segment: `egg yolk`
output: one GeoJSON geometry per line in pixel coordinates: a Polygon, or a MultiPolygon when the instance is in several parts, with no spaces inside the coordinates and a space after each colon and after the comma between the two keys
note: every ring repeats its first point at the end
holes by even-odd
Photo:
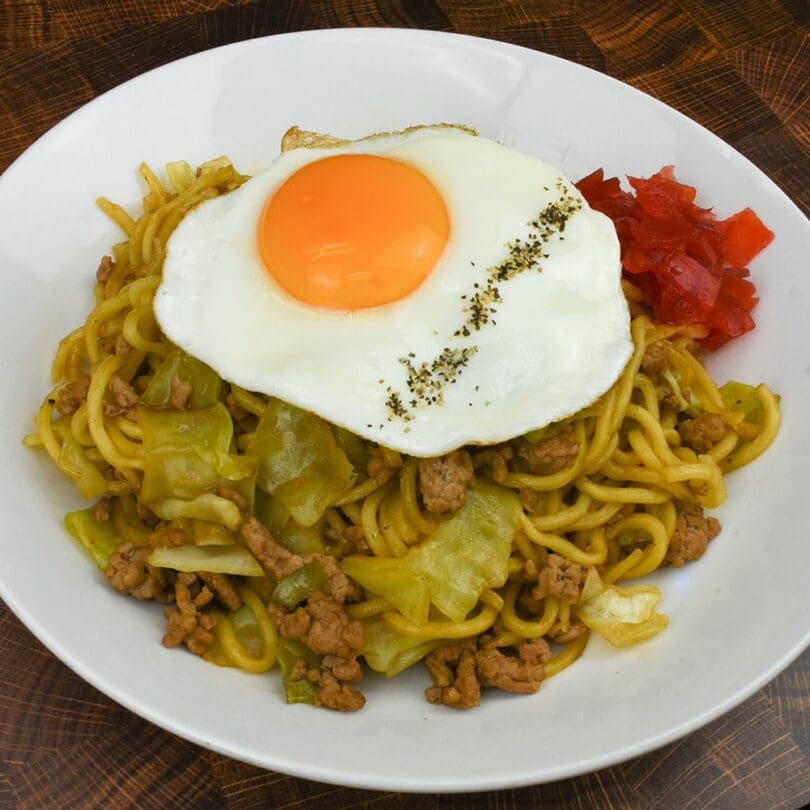
{"type": "Polygon", "coordinates": [[[444,202],[435,187],[418,169],[401,161],[377,155],[355,154],[329,157],[306,165],[289,177],[266,203],[258,226],[258,242],[264,265],[273,279],[293,297],[311,306],[347,310],[378,306],[399,300],[419,286],[431,272],[449,239],[449,218],[444,202]]]}

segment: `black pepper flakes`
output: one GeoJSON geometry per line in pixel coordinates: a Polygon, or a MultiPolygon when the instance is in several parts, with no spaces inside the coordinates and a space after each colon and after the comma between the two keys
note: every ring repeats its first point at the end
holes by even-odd
{"type": "MultiPolygon", "coordinates": [[[[581,210],[582,201],[571,195],[570,190],[561,178],[557,178],[556,187],[560,195],[558,199],[546,206],[528,225],[530,230],[525,239],[517,238],[507,245],[507,257],[500,263],[486,269],[487,280],[483,283],[473,282],[473,293],[459,296],[464,303],[462,311],[467,316],[463,324],[451,334],[454,339],[467,338],[488,324],[498,325],[494,318],[498,305],[503,300],[498,284],[512,279],[531,268],[543,272],[539,261],[550,257],[544,248],[555,235],[561,242],[565,239],[562,235],[571,216],[581,210]]],[[[416,365],[414,352],[398,359],[407,371],[406,385],[411,395],[406,408],[400,394],[388,385],[386,405],[391,415],[409,421],[414,418],[408,409],[444,403],[442,391],[449,384],[454,384],[478,349],[475,345],[462,348],[444,347],[436,358],[416,365]]],[[[547,186],[543,186],[544,192],[550,190],[547,186]]]]}

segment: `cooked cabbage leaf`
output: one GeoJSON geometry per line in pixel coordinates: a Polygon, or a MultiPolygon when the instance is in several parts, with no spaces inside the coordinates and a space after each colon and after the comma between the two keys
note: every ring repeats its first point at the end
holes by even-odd
{"type": "Polygon", "coordinates": [[[109,490],[109,483],[87,456],[84,449],[67,427],[58,423],[54,428],[62,440],[59,461],[60,468],[68,478],[74,482],[80,495],[87,500],[98,497],[109,490]]]}
{"type": "Polygon", "coordinates": [[[165,498],[151,505],[156,515],[166,520],[174,520],[182,517],[219,523],[231,530],[236,530],[243,519],[240,510],[231,500],[209,493],[205,493],[191,500],[185,500],[174,498],[165,498]]]}
{"type": "Polygon", "coordinates": [[[138,420],[143,430],[144,460],[144,478],[139,498],[165,519],[182,516],[221,522],[233,529],[238,510],[233,503],[216,505],[214,501],[202,501],[202,511],[194,506],[183,506],[182,501],[191,504],[202,499],[215,498],[209,491],[220,484],[231,486],[252,504],[258,463],[254,457],[232,454],[233,423],[225,406],[219,403],[209,408],[179,412],[157,411],[141,407],[138,412],[138,420]],[[229,515],[227,522],[223,515],[229,515]]]}
{"type": "Polygon", "coordinates": [[[764,410],[761,399],[755,386],[731,380],[724,384],[719,390],[724,403],[729,410],[742,413],[747,421],[756,424],[761,424],[764,419],[764,410]]]}
{"type": "Polygon", "coordinates": [[[352,485],[355,472],[344,451],[339,447],[329,426],[317,416],[276,399],[270,399],[250,443],[250,452],[258,457],[259,465],[257,483],[285,506],[299,525],[310,527],[318,521],[328,506],[352,485]]]}
{"type": "Polygon", "coordinates": [[[370,592],[386,598],[408,619],[416,623],[426,622],[431,603],[453,621],[461,622],[473,608],[484,589],[502,586],[506,580],[512,543],[518,527],[521,507],[517,497],[507,489],[485,482],[480,482],[468,491],[466,504],[454,515],[439,525],[433,535],[402,558],[348,557],[341,564],[344,571],[370,592]]]}
{"type": "Polygon", "coordinates": [[[366,624],[366,644],[363,655],[370,668],[391,677],[397,674],[427,655],[440,642],[423,637],[403,634],[392,628],[383,619],[366,624]]]}
{"type": "Polygon", "coordinates": [[[106,571],[110,556],[123,541],[115,527],[112,520],[98,521],[95,516],[94,507],[68,513],[65,517],[65,525],[69,532],[85,549],[92,557],[96,564],[102,571],[106,571]]]}
{"type": "Polygon", "coordinates": [[[189,409],[202,409],[211,407],[221,401],[224,383],[216,372],[204,363],[175,347],[167,355],[157,368],[148,386],[141,397],[142,402],[149,405],[159,407],[167,406],[171,400],[171,382],[173,378],[192,384],[191,393],[188,403],[189,409]]]}
{"type": "Polygon", "coordinates": [[[279,636],[277,647],[277,659],[282,672],[287,704],[300,703],[315,704],[319,688],[313,683],[305,679],[294,681],[290,680],[290,675],[298,659],[303,659],[308,669],[319,667],[322,659],[300,641],[279,636]]]}
{"type": "Polygon", "coordinates": [[[256,577],[264,576],[264,572],[259,564],[246,548],[237,545],[227,546],[206,546],[184,545],[175,547],[154,549],[149,558],[149,564],[156,567],[169,568],[179,571],[192,573],[198,571],[256,577]]]}
{"type": "Polygon", "coordinates": [[[661,598],[661,591],[653,586],[638,585],[624,588],[613,585],[605,586],[595,569],[590,569],[575,611],[582,622],[617,647],[628,646],[652,637],[667,627],[669,618],[653,610],[661,598]]]}

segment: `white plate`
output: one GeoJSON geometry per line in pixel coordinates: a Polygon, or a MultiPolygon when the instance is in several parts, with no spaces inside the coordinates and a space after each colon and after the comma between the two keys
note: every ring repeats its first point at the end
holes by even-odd
{"type": "Polygon", "coordinates": [[[312,779],[371,788],[430,791],[481,790],[555,780],[606,766],[653,749],[695,729],[742,701],[793,660],[808,643],[810,544],[798,517],[810,478],[810,366],[806,352],[808,309],[803,273],[810,250],[810,233],[804,216],[758,169],[710,133],[652,98],[585,68],[537,52],[485,40],[427,32],[369,29],[310,32],[244,42],[184,59],[130,81],[77,111],[36,143],[6,173],[0,183],[0,319],[5,393],[0,430],[0,508],[2,512],[0,594],[38,637],[80,675],[123,705],[176,734],[250,763],[312,779]],[[135,173],[141,159],[156,167],[181,157],[193,163],[227,152],[244,171],[253,171],[276,156],[280,137],[289,124],[349,136],[434,121],[464,122],[509,145],[544,158],[576,178],[601,165],[610,173],[647,174],[669,163],[723,216],[750,204],[776,233],[776,241],[753,264],[753,276],[761,294],[756,331],[711,358],[715,376],[766,382],[783,395],[784,427],[770,453],[729,480],[729,500],[720,513],[724,531],[701,563],[655,576],[671,626],[664,634],[635,649],[618,651],[594,640],[583,660],[529,698],[488,694],[480,710],[457,712],[427,704],[421,693],[428,679],[420,667],[393,682],[369,681],[366,708],[350,716],[283,704],[279,680],[224,670],[160,645],[161,611],[115,595],[63,530],[62,515],[79,504],[69,484],[52,469],[43,454],[25,450],[19,443],[48,384],[48,367],[57,340],[86,316],[97,260],[120,234],[93,206],[98,194],[136,208],[142,192],[135,173]]]}

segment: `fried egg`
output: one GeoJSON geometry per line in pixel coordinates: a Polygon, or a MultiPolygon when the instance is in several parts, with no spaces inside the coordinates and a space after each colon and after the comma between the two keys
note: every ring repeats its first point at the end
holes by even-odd
{"type": "Polygon", "coordinates": [[[352,142],[327,140],[327,146],[292,148],[233,192],[205,202],[187,214],[169,241],[154,311],[162,330],[176,345],[212,366],[223,378],[249,390],[277,397],[382,445],[419,457],[436,456],[466,444],[493,444],[559,420],[594,402],[618,377],[632,353],[628,310],[620,285],[619,243],[611,220],[590,208],[568,178],[546,163],[455,127],[432,127],[352,142]]]}

